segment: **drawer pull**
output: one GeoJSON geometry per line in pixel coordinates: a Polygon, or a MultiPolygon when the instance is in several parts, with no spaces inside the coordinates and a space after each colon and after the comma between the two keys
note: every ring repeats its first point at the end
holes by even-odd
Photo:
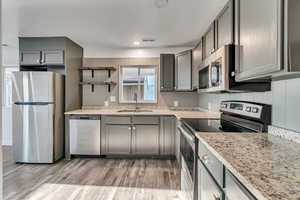
{"type": "Polygon", "coordinates": [[[208,163],[209,158],[208,155],[203,155],[201,158],[201,159],[204,163],[208,163]]]}

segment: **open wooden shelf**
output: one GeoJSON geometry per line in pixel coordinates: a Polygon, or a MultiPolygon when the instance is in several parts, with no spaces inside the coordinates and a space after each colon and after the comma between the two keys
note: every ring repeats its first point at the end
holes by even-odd
{"type": "Polygon", "coordinates": [[[108,92],[112,91],[111,90],[111,86],[114,86],[118,84],[115,82],[99,82],[87,81],[85,82],[81,82],[78,84],[83,85],[91,85],[92,92],[94,92],[94,86],[97,85],[108,86],[108,92]]]}
{"type": "Polygon", "coordinates": [[[114,67],[82,67],[80,68],[79,69],[79,70],[86,71],[94,71],[101,70],[105,70],[110,71],[108,70],[114,71],[117,69],[114,67]]]}

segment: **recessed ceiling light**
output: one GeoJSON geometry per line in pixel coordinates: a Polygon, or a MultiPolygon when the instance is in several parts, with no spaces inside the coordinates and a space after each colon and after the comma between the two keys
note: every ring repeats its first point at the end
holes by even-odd
{"type": "Polygon", "coordinates": [[[156,7],[158,8],[162,8],[167,6],[169,1],[170,0],[155,0],[155,2],[154,2],[156,7]]]}
{"type": "Polygon", "coordinates": [[[138,41],[134,41],[133,45],[134,44],[136,46],[140,45],[140,42],[138,41]]]}

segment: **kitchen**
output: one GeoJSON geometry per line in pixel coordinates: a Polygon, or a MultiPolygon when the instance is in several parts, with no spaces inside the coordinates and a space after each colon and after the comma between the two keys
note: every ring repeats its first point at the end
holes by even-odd
{"type": "Polygon", "coordinates": [[[1,199],[141,199],[234,200],[300,200],[300,124],[298,118],[299,108],[300,64],[300,28],[298,22],[300,18],[300,2],[296,0],[192,0],[188,2],[176,0],[157,0],[141,1],[135,0],[99,1],[93,0],[84,3],[79,0],[49,1],[27,0],[22,2],[15,0],[1,0],[1,16],[2,126],[1,199]]]}

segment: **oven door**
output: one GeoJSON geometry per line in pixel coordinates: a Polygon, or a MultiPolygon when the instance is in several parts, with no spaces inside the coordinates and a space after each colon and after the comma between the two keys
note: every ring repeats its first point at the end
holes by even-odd
{"type": "Polygon", "coordinates": [[[181,164],[181,189],[186,199],[191,200],[195,198],[196,196],[195,190],[196,180],[196,157],[195,153],[196,145],[196,139],[192,132],[191,132],[182,125],[178,127],[178,130],[180,134],[180,142],[181,164]]]}
{"type": "Polygon", "coordinates": [[[222,114],[221,119],[221,130],[225,132],[236,132],[247,133],[264,132],[267,130],[264,130],[264,125],[258,122],[252,121],[229,115],[225,114],[222,114]]]}

